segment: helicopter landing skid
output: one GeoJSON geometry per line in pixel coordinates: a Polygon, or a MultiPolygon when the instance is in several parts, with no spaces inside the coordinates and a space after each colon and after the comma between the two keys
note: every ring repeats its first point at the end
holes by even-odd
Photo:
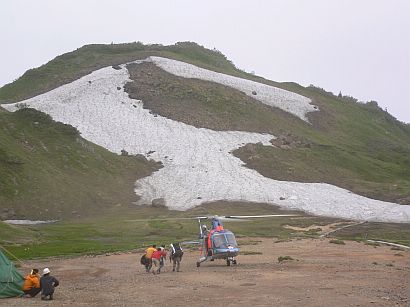
{"type": "Polygon", "coordinates": [[[234,258],[236,257],[229,257],[226,259],[227,265],[227,266],[231,266],[231,264],[236,265],[237,263],[236,259],[234,258]]]}
{"type": "Polygon", "coordinates": [[[196,264],[197,267],[200,267],[200,265],[203,261],[204,262],[208,260],[212,260],[212,257],[205,256],[207,257],[201,257],[197,263],[196,264]]]}
{"type": "MultiPolygon", "coordinates": [[[[207,261],[207,260],[214,261],[214,258],[211,256],[207,256],[209,257],[201,257],[197,263],[196,261],[196,266],[199,267],[201,263],[207,261]]],[[[227,266],[231,266],[231,264],[236,265],[237,263],[237,259],[236,261],[235,257],[229,257],[225,260],[227,261],[227,266]]]]}

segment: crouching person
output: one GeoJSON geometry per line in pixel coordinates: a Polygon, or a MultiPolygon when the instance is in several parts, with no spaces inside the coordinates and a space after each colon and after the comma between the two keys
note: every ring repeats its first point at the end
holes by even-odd
{"type": "Polygon", "coordinates": [[[42,292],[41,293],[41,299],[44,300],[53,300],[54,289],[59,285],[59,281],[54,277],[50,275],[51,270],[50,272],[49,268],[45,268],[43,271],[43,275],[40,279],[40,284],[42,292]]]}
{"type": "Polygon", "coordinates": [[[24,283],[23,285],[23,289],[22,289],[25,294],[25,297],[35,297],[41,290],[40,286],[40,282],[38,274],[38,269],[32,269],[31,273],[25,277],[24,283]]]}

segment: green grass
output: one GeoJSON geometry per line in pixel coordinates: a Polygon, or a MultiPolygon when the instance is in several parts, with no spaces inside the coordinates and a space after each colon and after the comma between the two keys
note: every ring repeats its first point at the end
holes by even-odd
{"type": "Polygon", "coordinates": [[[179,43],[171,46],[153,45],[144,45],[137,41],[137,43],[104,45],[98,44],[84,46],[74,51],[58,56],[48,63],[37,68],[30,69],[15,81],[0,88],[0,103],[17,101],[28,98],[77,79],[97,69],[112,65],[118,65],[138,59],[143,59],[150,55],[164,56],[186,61],[206,68],[234,73],[238,73],[233,64],[227,60],[225,56],[218,52],[210,50],[191,42],[179,43]]]}
{"type": "MultiPolygon", "coordinates": [[[[188,220],[153,221],[148,219],[170,217],[192,217],[206,215],[225,215],[234,210],[236,214],[269,214],[283,212],[272,206],[243,203],[235,203],[217,202],[198,207],[184,212],[161,209],[146,206],[131,208],[114,209],[108,210],[101,214],[88,217],[77,220],[63,221],[52,224],[32,226],[9,226],[0,222],[0,230],[7,229],[18,229],[19,233],[10,231],[0,233],[0,243],[18,257],[23,259],[41,257],[104,253],[114,251],[140,249],[153,244],[168,244],[175,241],[198,240],[198,227],[196,219],[188,220]]],[[[298,224],[298,220],[290,218],[268,218],[245,222],[225,222],[225,228],[234,231],[240,244],[253,244],[258,241],[249,237],[273,236],[286,239],[291,236],[289,231],[281,226],[287,224],[298,224]]],[[[320,218],[313,218],[315,223],[319,222],[320,218]]]]}
{"type": "Polygon", "coordinates": [[[136,178],[144,176],[156,169],[157,165],[131,156],[125,157],[111,153],[104,149],[81,138],[77,130],[73,127],[52,121],[48,115],[32,109],[23,109],[13,113],[0,113],[0,213],[8,218],[16,217],[30,219],[58,219],[76,218],[101,211],[116,206],[128,206],[136,197],[133,192],[133,188],[136,178]]]}
{"type": "MultiPolygon", "coordinates": [[[[55,256],[71,256],[89,254],[98,254],[110,252],[132,250],[140,250],[152,244],[162,245],[177,241],[197,240],[198,232],[197,220],[171,220],[167,221],[149,220],[154,218],[181,217],[191,217],[207,215],[224,215],[234,212],[239,215],[248,214],[276,214],[282,211],[272,206],[259,204],[216,202],[182,212],[145,206],[132,208],[115,208],[100,214],[76,220],[64,221],[52,224],[32,226],[10,226],[0,222],[0,244],[19,258],[24,259],[55,256]]],[[[280,238],[275,242],[288,242],[295,237],[289,229],[283,228],[284,225],[302,227],[307,223],[316,224],[331,222],[327,219],[315,217],[297,218],[285,217],[287,218],[268,218],[255,221],[239,222],[224,222],[225,228],[234,232],[237,238],[239,247],[247,246],[246,252],[255,252],[250,246],[259,242],[258,237],[271,237],[280,238]]],[[[387,231],[389,224],[378,224],[377,228],[381,232],[386,232],[385,241],[394,240],[394,236],[387,231]]],[[[409,237],[410,231],[397,226],[396,231],[401,231],[403,235],[409,237]]],[[[348,240],[345,233],[342,240],[348,240]]],[[[334,240],[340,242],[341,237],[334,240]]],[[[356,239],[352,235],[351,240],[356,239]]]]}
{"type": "Polygon", "coordinates": [[[344,240],[355,240],[361,242],[366,242],[366,240],[385,241],[393,243],[402,244],[406,246],[410,246],[410,224],[403,224],[381,223],[367,223],[359,225],[339,230],[337,233],[337,238],[344,240]]]}
{"type": "MultiPolygon", "coordinates": [[[[9,225],[2,222],[0,222],[0,245],[7,244],[7,245],[11,245],[18,241],[19,242],[23,244],[31,242],[33,239],[31,230],[25,229],[27,228],[11,225],[9,225]]],[[[34,238],[37,239],[37,237],[34,238]]]]}

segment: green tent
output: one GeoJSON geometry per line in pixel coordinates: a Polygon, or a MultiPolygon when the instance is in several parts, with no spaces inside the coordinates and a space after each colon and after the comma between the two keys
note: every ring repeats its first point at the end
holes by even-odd
{"type": "Polygon", "coordinates": [[[19,296],[23,294],[22,289],[23,284],[24,280],[23,276],[19,273],[12,262],[3,254],[0,249],[0,298],[14,297],[19,296]]]}

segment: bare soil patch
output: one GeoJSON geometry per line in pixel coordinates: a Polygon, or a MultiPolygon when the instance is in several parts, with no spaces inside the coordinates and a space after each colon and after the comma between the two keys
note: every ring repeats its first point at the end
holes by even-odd
{"type": "MultiPolygon", "coordinates": [[[[260,239],[249,238],[250,245],[242,245],[241,249],[258,253],[238,256],[238,265],[227,267],[223,261],[207,262],[197,269],[195,263],[198,256],[198,251],[186,251],[182,265],[182,272],[173,273],[168,261],[163,272],[159,275],[147,274],[139,263],[140,253],[92,256],[69,259],[57,259],[33,261],[25,263],[21,270],[27,273],[31,267],[50,267],[56,277],[60,279],[62,285],[56,291],[54,302],[49,306],[116,306],[168,305],[175,301],[179,305],[204,306],[265,306],[270,305],[285,306],[409,306],[410,252],[399,252],[404,256],[396,257],[397,252],[385,246],[374,247],[355,242],[348,242],[344,245],[329,244],[329,239],[318,240],[310,239],[287,242],[275,243],[275,239],[264,238],[260,239]],[[277,262],[280,256],[289,256],[295,260],[277,262]]],[[[9,306],[44,306],[43,302],[38,298],[30,299],[14,298],[1,300],[0,305],[9,306]]]]}

